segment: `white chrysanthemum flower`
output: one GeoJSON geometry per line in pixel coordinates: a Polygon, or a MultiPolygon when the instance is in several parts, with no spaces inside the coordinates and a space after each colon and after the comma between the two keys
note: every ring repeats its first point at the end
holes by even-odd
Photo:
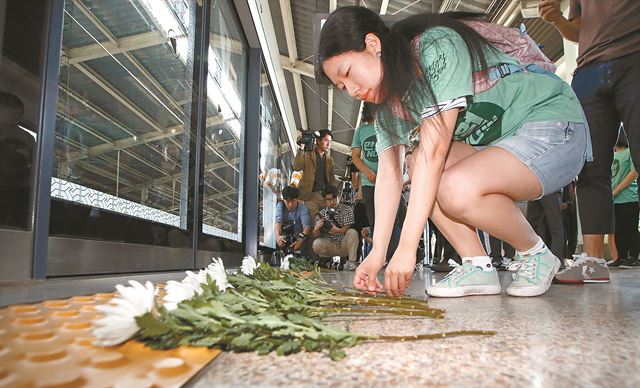
{"type": "Polygon", "coordinates": [[[287,255],[281,260],[281,263],[280,268],[284,270],[289,270],[290,268],[290,259],[293,258],[293,255],[291,254],[287,255]]]}
{"type": "Polygon", "coordinates": [[[182,280],[182,283],[188,283],[192,285],[196,291],[197,294],[199,294],[203,291],[201,285],[206,283],[207,279],[207,271],[202,269],[196,274],[191,271],[186,271],[187,276],[182,280]]]}
{"type": "Polygon", "coordinates": [[[223,262],[221,258],[212,258],[213,263],[207,267],[206,271],[212,278],[215,282],[217,286],[220,291],[224,291],[228,288],[234,288],[228,281],[226,271],[223,262]]]}
{"type": "Polygon", "coordinates": [[[200,295],[203,291],[202,286],[206,281],[207,272],[201,269],[197,275],[191,271],[186,271],[187,276],[180,282],[174,281],[172,280],[168,281],[165,287],[166,294],[163,298],[165,308],[170,311],[175,309],[180,302],[190,299],[195,295],[200,295]]]}
{"type": "Polygon", "coordinates": [[[106,315],[95,322],[93,333],[96,337],[95,344],[98,346],[111,346],[119,344],[126,341],[132,337],[138,332],[139,328],[136,323],[135,318],[152,311],[155,305],[155,289],[152,283],[147,281],[144,286],[135,280],[129,280],[130,287],[121,285],[115,286],[120,295],[113,298],[109,304],[97,306],[96,309],[106,315]]]}
{"type": "Polygon", "coordinates": [[[251,274],[252,276],[254,271],[258,266],[255,259],[253,257],[249,256],[245,256],[242,262],[241,268],[241,272],[245,275],[250,276],[251,274]]]}

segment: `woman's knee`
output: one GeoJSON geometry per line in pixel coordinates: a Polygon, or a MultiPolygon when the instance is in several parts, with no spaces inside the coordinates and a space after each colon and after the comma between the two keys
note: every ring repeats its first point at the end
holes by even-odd
{"type": "Polygon", "coordinates": [[[451,172],[445,172],[442,176],[437,195],[437,200],[439,205],[444,212],[459,217],[463,216],[476,205],[474,199],[481,196],[480,189],[477,185],[472,182],[471,177],[453,171],[451,172]]]}

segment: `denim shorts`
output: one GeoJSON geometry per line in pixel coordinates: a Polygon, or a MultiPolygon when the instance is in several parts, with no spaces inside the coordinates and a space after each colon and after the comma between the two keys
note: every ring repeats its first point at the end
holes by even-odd
{"type": "Polygon", "coordinates": [[[587,124],[562,121],[526,122],[514,135],[500,140],[493,145],[504,149],[516,157],[534,173],[542,185],[542,193],[540,197],[550,194],[561,189],[573,180],[580,172],[586,160],[591,160],[592,152],[590,139],[587,124]]]}

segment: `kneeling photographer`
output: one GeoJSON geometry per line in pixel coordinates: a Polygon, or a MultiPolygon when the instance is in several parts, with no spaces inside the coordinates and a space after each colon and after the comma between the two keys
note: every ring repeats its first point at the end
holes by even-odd
{"type": "Polygon", "coordinates": [[[354,270],[357,266],[356,262],[358,246],[360,241],[358,234],[351,226],[354,222],[354,215],[352,207],[338,202],[337,187],[328,185],[322,190],[322,195],[325,201],[325,207],[321,208],[315,218],[315,223],[313,231],[313,237],[316,238],[313,244],[313,251],[322,257],[344,256],[348,256],[348,261],[345,267],[346,270],[354,270]]]}
{"type": "Polygon", "coordinates": [[[308,208],[298,200],[299,196],[299,190],[293,186],[287,186],[282,190],[283,202],[279,202],[276,208],[275,225],[275,233],[278,249],[287,254],[299,251],[306,257],[312,260],[315,256],[311,248],[312,237],[311,236],[312,224],[308,208]]]}

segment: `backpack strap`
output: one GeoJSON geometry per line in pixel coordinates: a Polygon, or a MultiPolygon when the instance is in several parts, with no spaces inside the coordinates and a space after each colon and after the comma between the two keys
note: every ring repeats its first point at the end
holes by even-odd
{"type": "Polygon", "coordinates": [[[543,74],[559,79],[560,79],[556,74],[541,67],[535,64],[524,65],[506,64],[502,64],[490,68],[487,74],[490,81],[495,81],[501,79],[508,75],[520,72],[527,72],[543,74]]]}
{"type": "Polygon", "coordinates": [[[487,74],[490,81],[495,81],[505,77],[505,76],[516,73],[527,71],[526,66],[522,65],[508,64],[501,64],[490,68],[487,74]]]}

